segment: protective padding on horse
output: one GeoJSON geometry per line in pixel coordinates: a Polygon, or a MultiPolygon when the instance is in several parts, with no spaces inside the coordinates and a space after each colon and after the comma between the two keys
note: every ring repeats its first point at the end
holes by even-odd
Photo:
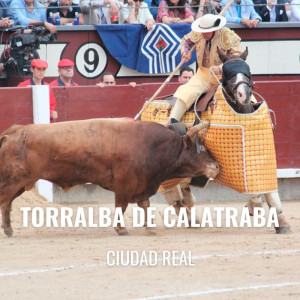
{"type": "MultiPolygon", "coordinates": [[[[234,112],[225,100],[219,87],[215,95],[218,101],[217,106],[212,115],[210,111],[202,112],[201,117],[202,121],[209,119],[211,123],[209,128],[205,136],[205,145],[220,165],[220,172],[215,180],[221,184],[232,188],[239,192],[247,194],[258,193],[265,193],[277,190],[276,157],[272,127],[267,105],[264,101],[255,112],[250,114],[238,114],[234,112]]],[[[155,100],[146,109],[142,114],[141,119],[144,121],[152,121],[167,125],[173,106],[166,100],[155,100]]],[[[195,116],[194,112],[186,112],[181,121],[185,123],[189,129],[195,121],[195,116]]],[[[170,189],[180,182],[180,179],[171,179],[162,183],[160,191],[165,191],[170,189]]],[[[202,138],[202,132],[198,133],[202,138]]]]}
{"type": "Polygon", "coordinates": [[[217,101],[217,106],[212,115],[210,111],[201,112],[201,121],[210,120],[210,126],[205,136],[205,145],[220,165],[220,172],[215,180],[219,183],[232,188],[239,192],[248,194],[257,193],[265,193],[277,190],[276,155],[271,121],[267,104],[264,101],[257,110],[250,114],[239,114],[233,111],[224,98],[220,86],[215,95],[217,101]]]}
{"type": "MultiPolygon", "coordinates": [[[[170,116],[174,106],[167,101],[169,100],[154,100],[154,101],[150,103],[141,116],[141,120],[146,121],[151,121],[159,123],[166,126],[170,118],[170,116]]],[[[190,128],[193,124],[195,120],[195,114],[192,112],[188,112],[186,113],[185,113],[181,120],[181,122],[185,123],[188,128],[190,128]]],[[[146,101],[145,105],[149,104],[146,101]]]]}

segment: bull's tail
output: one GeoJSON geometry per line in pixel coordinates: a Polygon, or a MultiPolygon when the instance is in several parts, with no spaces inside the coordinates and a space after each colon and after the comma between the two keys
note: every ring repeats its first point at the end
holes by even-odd
{"type": "Polygon", "coordinates": [[[1,149],[2,145],[9,136],[10,135],[14,133],[21,127],[23,127],[23,125],[12,125],[12,126],[3,132],[1,136],[0,134],[0,147],[1,149]]]}
{"type": "Polygon", "coordinates": [[[3,143],[6,141],[9,136],[10,135],[16,132],[19,128],[25,126],[23,125],[13,125],[6,130],[0,135],[0,148],[1,148],[3,143]]]}
{"type": "Polygon", "coordinates": [[[0,148],[1,148],[3,143],[8,137],[8,135],[3,135],[1,136],[0,137],[0,148]]]}

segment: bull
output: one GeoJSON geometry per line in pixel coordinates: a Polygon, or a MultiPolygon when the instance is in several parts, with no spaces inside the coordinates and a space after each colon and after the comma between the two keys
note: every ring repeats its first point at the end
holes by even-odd
{"type": "MultiPolygon", "coordinates": [[[[98,185],[115,193],[115,207],[121,207],[123,214],[129,203],[136,203],[145,210],[146,215],[149,204],[149,197],[155,194],[159,186],[163,181],[176,177],[181,178],[203,176],[214,178],[218,173],[219,167],[204,147],[197,151],[193,137],[203,125],[192,127],[184,137],[158,123],[139,121],[124,118],[122,119],[97,119],[63,122],[54,124],[28,125],[15,125],[6,130],[0,137],[0,202],[2,217],[2,225],[5,234],[9,237],[14,233],[11,227],[10,214],[12,201],[26,190],[31,189],[36,181],[40,179],[47,180],[58,185],[64,189],[89,182],[98,185]]],[[[126,228],[119,225],[116,229],[118,234],[123,235],[127,233],[126,228]]]]}

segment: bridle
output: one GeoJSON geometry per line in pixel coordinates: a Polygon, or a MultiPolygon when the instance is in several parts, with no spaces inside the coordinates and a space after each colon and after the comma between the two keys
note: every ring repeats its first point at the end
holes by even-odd
{"type": "Polygon", "coordinates": [[[248,85],[249,88],[253,89],[254,85],[252,81],[252,80],[249,79],[249,81],[242,80],[237,83],[229,83],[231,89],[235,92],[240,84],[244,84],[248,85]]]}
{"type": "MultiPolygon", "coordinates": [[[[232,83],[228,81],[239,73],[238,71],[235,75],[228,79],[224,78],[224,74],[223,72],[222,81],[223,89],[224,91],[233,103],[236,103],[236,100],[230,97],[225,89],[226,86],[230,86],[228,87],[235,93],[237,89],[240,84],[245,84],[251,89],[253,89],[254,86],[251,75],[250,70],[248,72],[244,71],[245,72],[241,72],[248,78],[248,81],[244,80],[242,80],[237,83],[232,83]]],[[[229,63],[236,62],[242,62],[248,66],[242,59],[238,58],[234,58],[227,60],[223,65],[223,69],[224,71],[224,66],[228,65],[229,63]]]]}

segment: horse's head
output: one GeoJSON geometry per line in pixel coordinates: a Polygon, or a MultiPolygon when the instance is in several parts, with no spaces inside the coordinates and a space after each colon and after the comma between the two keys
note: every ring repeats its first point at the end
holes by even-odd
{"type": "Polygon", "coordinates": [[[248,48],[238,57],[229,57],[225,55],[217,48],[218,53],[220,58],[223,63],[222,74],[222,83],[225,90],[225,97],[231,101],[230,105],[234,108],[238,110],[238,112],[245,112],[245,109],[242,108],[248,106],[252,104],[250,99],[252,94],[253,83],[251,77],[250,69],[248,65],[245,61],[248,54],[248,48]]]}

